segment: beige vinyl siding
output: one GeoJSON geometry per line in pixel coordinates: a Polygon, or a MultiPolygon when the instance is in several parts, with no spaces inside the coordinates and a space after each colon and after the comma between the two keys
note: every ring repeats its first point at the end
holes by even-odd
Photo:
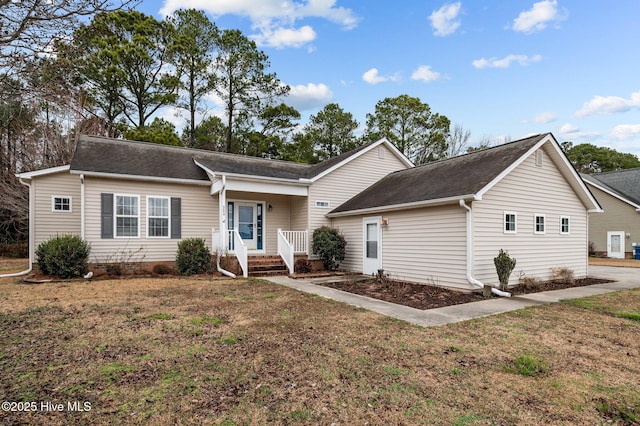
{"type": "Polygon", "coordinates": [[[32,189],[34,197],[34,250],[42,242],[57,235],[70,234],[81,236],[81,208],[80,177],[76,175],[71,175],[68,171],[40,176],[32,179],[32,189]],[[71,212],[52,212],[52,199],[53,195],[71,197],[71,212]]]}
{"type": "Polygon", "coordinates": [[[142,249],[134,258],[138,261],[175,261],[178,239],[164,238],[147,238],[147,196],[181,197],[181,238],[198,237],[204,238],[208,246],[211,247],[211,229],[218,226],[218,211],[217,196],[210,196],[209,186],[179,184],[160,182],[151,182],[85,177],[86,228],[85,237],[92,245],[92,261],[102,262],[110,259],[114,261],[126,254],[142,249]],[[139,238],[119,238],[101,239],[101,193],[139,195],[139,238]]]}
{"type": "Polygon", "coordinates": [[[291,196],[259,193],[227,191],[227,201],[239,201],[260,202],[264,203],[265,216],[264,221],[265,235],[264,248],[267,255],[277,255],[277,229],[287,230],[291,230],[290,211],[290,200],[291,196]],[[272,211],[268,211],[268,204],[272,204],[272,211]]]}
{"type": "Polygon", "coordinates": [[[633,254],[633,250],[632,243],[640,243],[640,213],[632,206],[590,185],[589,188],[605,212],[603,213],[589,215],[589,240],[594,243],[598,252],[607,252],[607,232],[614,231],[623,231],[630,234],[630,238],[625,239],[625,252],[633,254]]]}
{"type": "Polygon", "coordinates": [[[309,187],[309,229],[311,233],[315,229],[324,225],[330,225],[330,220],[324,216],[329,212],[391,172],[407,168],[405,164],[390,150],[383,143],[316,181],[309,187]],[[315,207],[316,201],[326,201],[330,203],[329,208],[315,207]],[[380,158],[379,149],[384,150],[384,158],[380,158]]]}
{"type": "Polygon", "coordinates": [[[290,198],[290,210],[291,214],[290,223],[290,230],[299,231],[307,229],[308,225],[308,197],[292,196],[290,198]]]}
{"type": "MultiPolygon", "coordinates": [[[[408,281],[467,289],[471,287],[466,280],[466,222],[465,211],[457,205],[394,211],[381,215],[388,220],[388,226],[382,226],[382,268],[393,278],[408,281]]],[[[372,216],[358,216],[354,217],[334,218],[334,225],[340,228],[348,241],[346,258],[341,267],[358,272],[362,271],[363,255],[363,218],[372,216]]]]}
{"type": "Polygon", "coordinates": [[[502,248],[518,261],[509,283],[516,284],[520,275],[542,279],[549,279],[552,267],[565,267],[573,270],[576,277],[584,277],[587,273],[587,213],[585,207],[571,188],[549,156],[544,151],[542,168],[535,166],[535,152],[485,194],[482,200],[473,202],[474,250],[474,277],[485,283],[497,285],[498,281],[493,260],[502,248]],[[517,213],[517,232],[513,234],[504,234],[503,229],[503,215],[505,211],[517,213]],[[542,235],[534,235],[534,217],[537,213],[545,216],[546,233],[542,235]],[[570,235],[560,234],[560,216],[570,216],[570,235]]]}

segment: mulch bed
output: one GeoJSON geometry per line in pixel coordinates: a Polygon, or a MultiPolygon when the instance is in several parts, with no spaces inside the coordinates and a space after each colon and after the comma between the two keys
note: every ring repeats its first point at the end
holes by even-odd
{"type": "MultiPolygon", "coordinates": [[[[470,292],[445,288],[436,286],[389,280],[380,281],[375,279],[358,280],[357,279],[334,282],[324,282],[319,284],[328,287],[385,301],[424,310],[484,300],[482,293],[478,291],[470,292]]],[[[576,280],[572,283],[551,281],[541,282],[534,288],[515,288],[511,290],[514,295],[518,295],[553,290],[597,284],[612,281],[600,279],[586,278],[576,280]]]]}

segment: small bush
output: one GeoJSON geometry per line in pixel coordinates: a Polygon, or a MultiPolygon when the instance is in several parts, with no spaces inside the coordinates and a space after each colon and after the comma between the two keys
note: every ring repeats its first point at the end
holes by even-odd
{"type": "Polygon", "coordinates": [[[499,280],[500,284],[500,290],[506,291],[508,287],[509,278],[514,269],[516,265],[516,259],[510,257],[506,251],[500,249],[498,256],[494,259],[494,263],[499,280]]]}
{"type": "Polygon", "coordinates": [[[539,279],[535,277],[525,277],[520,279],[519,283],[519,287],[522,291],[529,292],[535,292],[539,291],[544,287],[544,283],[539,279]]]}
{"type": "Polygon", "coordinates": [[[296,273],[307,273],[311,272],[311,263],[308,259],[304,258],[301,258],[295,261],[294,270],[296,273]]]}
{"type": "Polygon", "coordinates": [[[314,230],[312,240],[313,253],[319,256],[323,263],[326,270],[336,270],[338,267],[340,262],[345,259],[346,245],[346,240],[337,229],[325,226],[314,230]]]}
{"type": "Polygon", "coordinates": [[[176,258],[176,270],[182,275],[189,275],[206,273],[210,273],[212,270],[212,263],[210,251],[206,245],[204,239],[200,238],[189,238],[178,242],[178,250],[176,258]]]}
{"type": "Polygon", "coordinates": [[[557,268],[551,268],[551,279],[553,282],[557,282],[565,284],[574,284],[575,282],[574,275],[574,271],[568,268],[564,267],[557,268]]]}
{"type": "Polygon", "coordinates": [[[57,276],[61,278],[69,278],[86,275],[89,272],[88,261],[90,250],[90,245],[79,237],[72,235],[65,235],[52,238],[39,244],[36,250],[36,261],[41,272],[45,274],[57,276]]]}
{"type": "Polygon", "coordinates": [[[595,257],[596,253],[596,247],[594,242],[593,241],[589,241],[588,246],[588,255],[591,257],[595,257]]]}

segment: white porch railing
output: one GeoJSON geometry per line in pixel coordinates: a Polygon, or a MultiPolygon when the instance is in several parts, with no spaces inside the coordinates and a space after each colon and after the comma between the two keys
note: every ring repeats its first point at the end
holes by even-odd
{"type": "Polygon", "coordinates": [[[277,245],[278,255],[283,259],[288,269],[290,274],[294,274],[294,247],[286,238],[283,231],[278,228],[277,233],[278,238],[277,245]]]}
{"type": "Polygon", "coordinates": [[[281,231],[284,237],[293,247],[294,253],[308,253],[308,234],[307,229],[303,231],[281,231]]]}
{"type": "Polygon", "coordinates": [[[228,230],[225,241],[222,245],[220,239],[220,231],[216,231],[212,229],[212,250],[220,254],[227,253],[230,251],[234,252],[242,270],[243,277],[248,277],[248,250],[246,245],[240,236],[237,230],[228,230]]]}
{"type": "Polygon", "coordinates": [[[284,231],[278,228],[277,233],[278,237],[277,246],[278,255],[283,259],[288,269],[290,274],[294,274],[294,257],[295,253],[307,253],[308,245],[307,231],[284,231]]]}
{"type": "Polygon", "coordinates": [[[243,241],[237,229],[233,230],[229,230],[229,241],[232,242],[232,246],[234,251],[237,259],[241,267],[243,273],[243,277],[247,278],[248,274],[248,249],[246,245],[243,241]]]}

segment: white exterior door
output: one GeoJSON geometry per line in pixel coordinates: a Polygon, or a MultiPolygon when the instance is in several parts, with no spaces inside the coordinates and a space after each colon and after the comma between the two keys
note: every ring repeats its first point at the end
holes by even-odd
{"type": "Polygon", "coordinates": [[[379,269],[382,269],[382,243],[380,223],[381,221],[381,217],[377,217],[373,218],[365,218],[363,221],[363,274],[369,275],[376,274],[379,269]]]}
{"type": "Polygon", "coordinates": [[[257,211],[255,203],[246,203],[236,202],[236,218],[235,223],[237,224],[237,228],[241,238],[249,250],[255,250],[257,247],[257,211]]]}
{"type": "Polygon", "coordinates": [[[608,231],[607,234],[607,256],[611,258],[625,258],[625,235],[624,231],[608,231]]]}

